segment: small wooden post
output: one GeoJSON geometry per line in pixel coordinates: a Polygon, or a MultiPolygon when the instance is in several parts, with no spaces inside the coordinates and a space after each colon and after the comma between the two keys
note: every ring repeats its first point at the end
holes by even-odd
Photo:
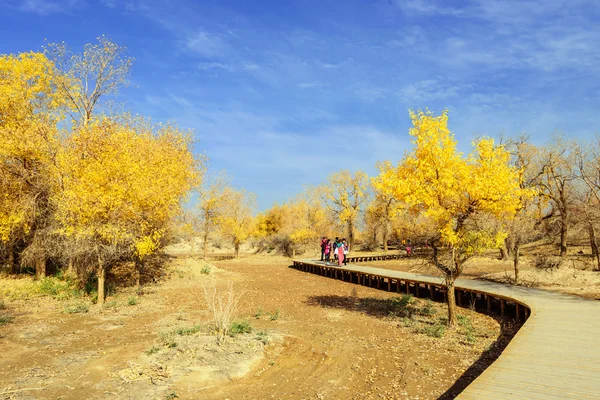
{"type": "Polygon", "coordinates": [[[410,294],[410,283],[409,281],[405,281],[405,288],[406,294],[410,294]]]}
{"type": "Polygon", "coordinates": [[[488,313],[491,313],[491,300],[492,300],[490,295],[488,294],[486,294],[487,310],[488,313]]]}
{"type": "Polygon", "coordinates": [[[369,275],[369,287],[372,287],[372,275],[369,275]]]}
{"type": "Polygon", "coordinates": [[[396,292],[399,293],[400,291],[400,280],[397,279],[396,282],[396,292]]]}
{"type": "Polygon", "coordinates": [[[391,282],[392,282],[391,278],[388,278],[388,289],[386,290],[391,291],[391,282]]]}
{"type": "Polygon", "coordinates": [[[433,300],[434,300],[434,286],[430,284],[429,287],[430,299],[433,300]]]}
{"type": "Polygon", "coordinates": [[[516,321],[519,322],[520,322],[520,307],[519,303],[515,303],[516,307],[515,311],[516,313],[516,321]]]}
{"type": "Polygon", "coordinates": [[[501,313],[501,317],[504,317],[505,313],[505,300],[503,299],[501,299],[500,302],[501,313]]]}
{"type": "Polygon", "coordinates": [[[381,282],[382,278],[378,276],[377,279],[377,288],[380,289],[381,287],[381,282]]]}
{"type": "Polygon", "coordinates": [[[417,282],[415,282],[415,296],[418,297],[419,297],[419,288],[420,284],[417,282]]]}

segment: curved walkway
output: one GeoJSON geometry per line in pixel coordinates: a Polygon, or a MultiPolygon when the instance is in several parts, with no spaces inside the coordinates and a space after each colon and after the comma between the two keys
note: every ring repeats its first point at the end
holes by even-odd
{"type": "MultiPolygon", "coordinates": [[[[476,280],[458,279],[455,283],[459,299],[465,293],[471,293],[472,302],[486,302],[489,311],[492,300],[499,301],[503,313],[507,304],[512,302],[516,318],[525,317],[526,321],[497,360],[469,385],[457,398],[478,400],[535,399],[543,400],[554,399],[600,399],[600,302],[549,291],[476,280]],[[524,313],[519,311],[519,304],[525,307],[524,313]]],[[[441,279],[437,277],[350,264],[341,268],[308,259],[294,260],[294,267],[302,270],[363,284],[376,282],[378,288],[383,284],[385,289],[419,293],[419,288],[428,289],[432,297],[444,290],[441,279]]]]}

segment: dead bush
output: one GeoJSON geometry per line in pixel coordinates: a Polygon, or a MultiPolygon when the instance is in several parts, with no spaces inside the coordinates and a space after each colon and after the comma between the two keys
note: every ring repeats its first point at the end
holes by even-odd
{"type": "Polygon", "coordinates": [[[228,281],[224,287],[218,287],[215,278],[204,280],[201,289],[202,297],[213,319],[213,330],[217,338],[217,343],[221,344],[230,332],[230,328],[238,312],[240,301],[242,297],[242,293],[236,293],[232,282],[228,281]]]}

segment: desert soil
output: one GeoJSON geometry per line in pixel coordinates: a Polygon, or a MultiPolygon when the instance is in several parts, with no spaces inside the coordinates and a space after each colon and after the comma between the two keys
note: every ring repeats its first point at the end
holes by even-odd
{"type": "MultiPolygon", "coordinates": [[[[119,289],[103,309],[93,305],[88,313],[68,314],[63,312],[68,302],[44,298],[21,300],[3,300],[13,321],[0,327],[0,398],[13,399],[374,399],[422,399],[451,398],[498,353],[497,346],[505,344],[511,331],[505,324],[502,337],[500,323],[490,317],[460,309],[467,323],[438,337],[423,333],[441,325],[445,312],[443,304],[429,304],[435,316],[410,318],[386,315],[385,305],[395,294],[300,272],[289,267],[290,260],[282,257],[250,256],[238,260],[216,261],[207,275],[205,263],[188,258],[173,259],[169,277],[146,287],[133,306],[127,303],[134,294],[133,289],[119,289]],[[239,335],[218,346],[208,327],[210,319],[201,294],[201,286],[213,278],[222,286],[230,280],[243,298],[238,319],[249,321],[253,332],[239,335]]],[[[423,299],[414,304],[419,309],[428,306],[423,299]]]]}

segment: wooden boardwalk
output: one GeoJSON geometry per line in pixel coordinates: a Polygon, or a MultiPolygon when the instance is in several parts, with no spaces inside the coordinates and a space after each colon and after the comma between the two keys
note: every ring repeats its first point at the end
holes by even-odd
{"type": "MultiPolygon", "coordinates": [[[[480,309],[505,314],[526,321],[497,360],[469,385],[457,398],[467,400],[548,399],[600,399],[600,302],[548,291],[476,280],[458,279],[456,283],[457,300],[480,309]]],[[[341,268],[308,259],[294,260],[294,268],[359,284],[374,286],[382,289],[419,295],[419,291],[439,300],[445,292],[441,278],[430,276],[350,264],[341,268]]]]}

